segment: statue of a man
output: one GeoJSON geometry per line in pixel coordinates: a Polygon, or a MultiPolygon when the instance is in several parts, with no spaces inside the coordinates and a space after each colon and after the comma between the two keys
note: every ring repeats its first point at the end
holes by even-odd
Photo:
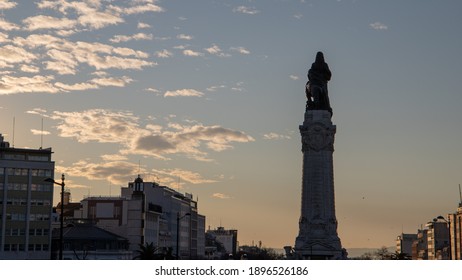
{"type": "Polygon", "coordinates": [[[308,72],[308,82],[306,85],[306,94],[308,99],[307,104],[307,109],[318,110],[327,110],[332,113],[332,109],[330,105],[328,94],[327,82],[330,80],[332,75],[328,65],[324,60],[324,56],[322,52],[317,52],[315,61],[312,65],[308,72]]]}

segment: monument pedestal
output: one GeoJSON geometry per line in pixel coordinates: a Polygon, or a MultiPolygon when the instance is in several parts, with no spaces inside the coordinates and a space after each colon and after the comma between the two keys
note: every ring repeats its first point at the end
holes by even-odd
{"type": "Polygon", "coordinates": [[[330,111],[325,110],[306,110],[303,125],[299,126],[302,139],[303,164],[302,173],[302,187],[301,216],[299,222],[299,234],[296,239],[294,251],[294,258],[299,259],[346,259],[346,251],[342,248],[340,240],[337,233],[337,221],[335,213],[334,179],[333,172],[333,162],[334,138],[336,130],[336,126],[332,124],[330,111]]]}

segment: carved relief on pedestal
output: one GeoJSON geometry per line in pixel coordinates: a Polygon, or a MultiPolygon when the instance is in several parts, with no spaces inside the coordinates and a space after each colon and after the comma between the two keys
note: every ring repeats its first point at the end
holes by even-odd
{"type": "Polygon", "coordinates": [[[314,123],[308,126],[300,126],[300,131],[302,135],[302,151],[304,152],[309,151],[313,151],[317,152],[322,151],[333,151],[334,149],[333,143],[334,145],[335,126],[331,126],[320,123],[314,123]]]}

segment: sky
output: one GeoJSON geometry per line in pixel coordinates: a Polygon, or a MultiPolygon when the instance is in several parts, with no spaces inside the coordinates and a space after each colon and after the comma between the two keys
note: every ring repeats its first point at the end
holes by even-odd
{"type": "MultiPolygon", "coordinates": [[[[263,246],[279,248],[294,244],[298,234],[302,165],[301,139],[298,127],[304,120],[306,74],[318,51],[322,51],[333,75],[329,85],[330,102],[333,108],[333,123],[337,126],[334,157],[334,171],[338,233],[345,248],[392,246],[400,232],[414,233],[434,217],[456,211],[458,205],[462,160],[462,118],[460,84],[462,77],[461,1],[283,0],[200,0],[196,1],[116,0],[42,0],[26,1],[0,0],[0,133],[17,148],[52,147],[57,180],[63,172],[74,202],[88,195],[116,195],[140,174],[145,181],[155,181],[179,191],[190,193],[198,200],[199,212],[207,217],[206,227],[237,228],[240,245],[262,242],[263,246]]],[[[55,204],[59,198],[58,186],[55,190],[55,204]]]]}

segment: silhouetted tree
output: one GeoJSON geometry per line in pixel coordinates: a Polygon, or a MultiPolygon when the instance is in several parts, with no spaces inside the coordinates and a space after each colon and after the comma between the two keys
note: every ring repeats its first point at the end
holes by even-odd
{"type": "Polygon", "coordinates": [[[374,254],[375,255],[377,259],[381,260],[385,260],[390,259],[390,254],[388,250],[385,246],[380,247],[382,248],[376,250],[374,254]]]}
{"type": "Polygon", "coordinates": [[[394,254],[393,252],[390,256],[390,259],[395,260],[411,260],[411,258],[408,254],[404,253],[399,253],[397,250],[394,254]]]}
{"type": "Polygon", "coordinates": [[[151,243],[139,244],[139,248],[137,251],[138,255],[133,259],[148,260],[153,260],[158,259],[158,254],[156,254],[157,249],[152,242],[151,243]]]}

